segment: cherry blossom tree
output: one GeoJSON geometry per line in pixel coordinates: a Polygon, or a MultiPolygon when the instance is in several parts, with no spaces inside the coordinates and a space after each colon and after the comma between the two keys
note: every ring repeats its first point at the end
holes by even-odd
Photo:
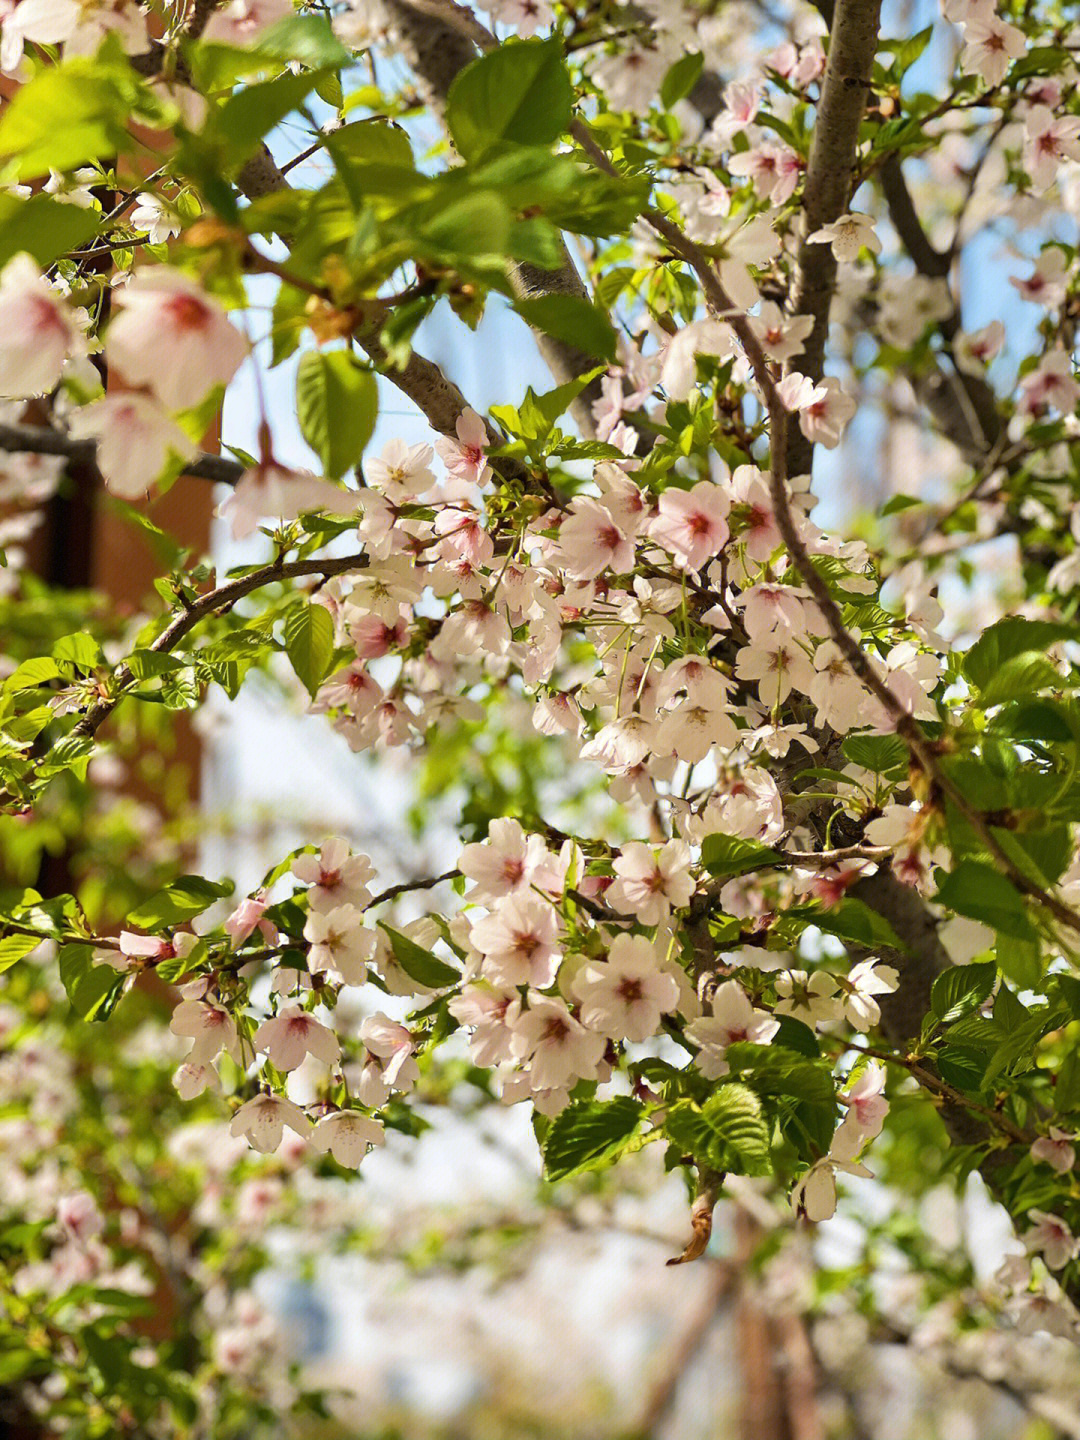
{"type": "MultiPolygon", "coordinates": [[[[1079,794],[1076,272],[1080,188],[1079,33],[1059,6],[952,0],[918,32],[871,0],[759,7],[755,1],[354,0],[327,8],[264,0],[148,7],[20,0],[0,11],[0,64],[12,94],[0,112],[0,335],[3,675],[0,697],[0,1031],[5,1089],[0,1383],[56,1434],[252,1434],[290,1408],[324,1405],[272,1364],[273,1332],[214,1230],[265,1210],[260,1184],[300,1219],[309,1180],[355,1173],[375,1147],[417,1141],[431,1097],[460,1080],[482,1104],[528,1107],[546,1184],[572,1192],[652,1161],[687,1180],[686,1263],[705,1256],[719,1197],[753,1195],[795,1245],[876,1177],[904,1198],[975,1175],[1015,1229],[1015,1253],[987,1286],[911,1241],[908,1266],[943,1335],[971,1325],[999,1346],[1080,1338],[1080,1195],[1073,1166],[1080,1115],[1079,794]],[[191,873],[191,828],[148,848],[110,824],[110,767],[167,743],[172,720],[267,673],[369,764],[399,759],[422,806],[436,772],[450,777],[456,844],[435,870],[406,876],[335,834],[275,855],[256,890],[191,873]],[[37,579],[23,549],[66,467],[79,463],[163,557],[155,594],[137,617],[37,579]],[[512,315],[553,378],[482,412],[422,347],[431,315],[459,321],[463,348],[486,310],[512,315]],[[227,385],[262,356],[295,375],[295,416],[321,473],[281,462],[281,416],[261,397],[257,454],[205,448],[227,385]],[[154,523],[157,496],[210,483],[235,537],[262,536],[262,559],[222,576],[154,523]],[[397,389],[427,421],[431,443],[370,444],[381,397],[397,389]],[[49,885],[43,857],[68,849],[67,885],[49,885]],[[192,1325],[154,1332],[153,1316],[189,1310],[192,1325]]],[[[883,1309],[872,1257],[855,1304],[883,1309]]]]}

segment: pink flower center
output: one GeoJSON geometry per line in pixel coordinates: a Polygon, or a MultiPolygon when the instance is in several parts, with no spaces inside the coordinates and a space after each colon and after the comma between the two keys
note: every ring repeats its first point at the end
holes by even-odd
{"type": "Polygon", "coordinates": [[[40,335],[50,334],[67,339],[67,330],[63,318],[54,305],[45,296],[30,296],[29,301],[33,316],[33,328],[40,335]]]}
{"type": "Polygon", "coordinates": [[[179,294],[169,298],[164,308],[177,329],[187,331],[206,330],[210,317],[210,311],[204,303],[194,296],[179,294]]]}

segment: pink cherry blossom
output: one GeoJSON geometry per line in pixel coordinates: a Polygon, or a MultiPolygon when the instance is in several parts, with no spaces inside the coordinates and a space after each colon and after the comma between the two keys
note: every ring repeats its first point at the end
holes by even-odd
{"type": "Polygon", "coordinates": [[[357,1168],[368,1152],[369,1147],[385,1144],[385,1128],[375,1119],[353,1110],[339,1110],[318,1120],[310,1136],[310,1144],[321,1153],[329,1153],[340,1164],[349,1169],[357,1168]]]}
{"type": "MultiPolygon", "coordinates": [[[[108,33],[115,33],[126,53],[135,54],[145,51],[149,43],[145,18],[136,7],[127,5],[86,5],[74,0],[21,0],[13,14],[4,20],[5,52],[17,40],[42,45],[64,45],[66,55],[94,55],[108,33]]],[[[5,66],[11,61],[9,52],[5,57],[5,66]]]]}
{"type": "Polygon", "coordinates": [[[1025,164],[1035,189],[1041,192],[1053,185],[1063,160],[1080,160],[1080,117],[1066,114],[1056,116],[1046,105],[1035,105],[1028,111],[1025,121],[1025,141],[1024,154],[1025,164]]]}
{"type": "Polygon", "coordinates": [[[240,1044],[234,1019],[221,1005],[193,999],[184,999],[174,1008],[169,1027],[173,1034],[193,1039],[193,1045],[186,1059],[188,1064],[197,1066],[209,1064],[223,1050],[239,1063],[241,1055],[240,1044]]]}
{"type": "Polygon", "coordinates": [[[632,540],[625,535],[608,509],[590,497],[577,497],[571,503],[570,512],[559,531],[558,562],[572,578],[580,580],[593,579],[607,568],[621,575],[633,569],[635,561],[635,548],[632,540]]]}
{"type": "Polygon", "coordinates": [[[58,384],[65,361],[84,349],[83,337],[71,311],[56,290],[45,281],[31,257],[26,254],[16,254],[0,273],[0,328],[5,339],[0,351],[0,395],[23,398],[48,393],[58,384]]]}
{"type": "Polygon", "coordinates": [[[511,1051],[517,1059],[528,1062],[530,1085],[536,1089],[552,1089],[566,1087],[579,1078],[594,1078],[606,1048],[604,1036],[586,1028],[574,1018],[562,999],[530,993],[527,1007],[511,1019],[511,1051]]]}
{"type": "Polygon", "coordinates": [[[270,903],[266,891],[260,891],[257,895],[246,897],[223,923],[223,928],[230,939],[234,949],[239,947],[258,928],[267,944],[271,946],[278,944],[278,932],[274,925],[263,918],[264,914],[270,903]]]}
{"type": "Polygon", "coordinates": [[[374,868],[368,856],[351,853],[348,841],[339,837],[323,839],[318,855],[302,854],[294,859],[290,868],[295,877],[311,886],[308,892],[308,903],[312,911],[330,911],[342,905],[351,905],[362,911],[370,902],[372,897],[368,884],[374,877],[374,868]]]}
{"type": "Polygon", "coordinates": [[[804,162],[797,152],[780,142],[764,141],[743,152],[732,155],[727,163],[731,174],[750,178],[758,198],[769,201],[774,208],[785,204],[792,196],[804,168],[804,162]]]}
{"type": "Polygon", "coordinates": [[[964,23],[964,45],[960,57],[960,68],[965,74],[979,74],[987,85],[996,86],[1003,81],[1013,60],[1020,59],[1027,51],[1027,42],[1024,33],[1016,27],[1007,23],[989,9],[985,12],[972,14],[964,23]]]}
{"type": "Polygon", "coordinates": [[[865,1178],[872,1178],[872,1173],[858,1162],[839,1159],[831,1155],[818,1161],[796,1183],[791,1193],[790,1200],[792,1209],[797,1218],[818,1222],[828,1220],[835,1213],[837,1197],[835,1175],[839,1171],[865,1178]]]}
{"type": "Polygon", "coordinates": [[[81,1244],[102,1233],[105,1227],[105,1222],[96,1200],[88,1191],[83,1190],[63,1196],[57,1202],[56,1217],[59,1224],[70,1238],[81,1244]]]}
{"type": "Polygon", "coordinates": [[[383,689],[359,660],[332,674],[318,690],[312,710],[321,711],[344,706],[356,717],[361,718],[372,713],[383,698],[383,689]]]}
{"type": "Polygon", "coordinates": [[[674,978],[660,968],[655,944],[643,936],[621,935],[614,941],[604,961],[588,961],[575,975],[571,987],[575,998],[581,1002],[581,1019],[584,1025],[605,1035],[633,1042],[642,1042],[657,1032],[662,1014],[674,1011],[679,1004],[679,988],[674,978]]]}
{"type": "Polygon", "coordinates": [[[765,1011],[755,1008],[743,988],[733,979],[719,984],[711,1000],[712,1015],[699,1018],[686,1027],[686,1036],[700,1049],[694,1063],[705,1079],[716,1079],[728,1073],[729,1067],[723,1055],[730,1044],[740,1041],[768,1044],[779,1029],[779,1022],[765,1011]]]}
{"type": "Polygon", "coordinates": [[[1028,1213],[1028,1218],[1036,1223],[1022,1238],[1029,1253],[1041,1253],[1049,1270],[1060,1270],[1080,1253],[1080,1242],[1065,1223],[1056,1216],[1033,1207],[1028,1213]]]}
{"type": "Polygon", "coordinates": [[[520,998],[516,990],[496,987],[484,983],[469,985],[449,1000],[447,1009],[460,1023],[470,1029],[470,1054],[475,1064],[487,1068],[512,1058],[510,1026],[520,1007],[520,998]]]}
{"type": "Polygon", "coordinates": [[[896,992],[899,984],[899,974],[893,967],[882,965],[876,957],[858,962],[845,977],[840,977],[838,982],[841,990],[844,1013],[849,1023],[859,1032],[864,1032],[880,1023],[881,1011],[875,996],[896,992]]]}
{"type": "Polygon", "coordinates": [[[277,1015],[263,1022],[255,1032],[254,1043],[256,1050],[264,1051],[277,1070],[288,1071],[297,1068],[310,1054],[326,1066],[334,1065],[340,1057],[339,1043],[334,1033],[297,1005],[284,1007],[277,1015]]]}
{"type": "Polygon", "coordinates": [[[658,852],[639,842],[628,842],[613,862],[616,879],[607,892],[607,900],[619,913],[632,914],[641,925],[655,925],[667,918],[672,907],[681,908],[688,904],[696,883],[691,873],[691,853],[685,841],[675,839],[666,843],[658,852]]]}
{"type": "Polygon", "coordinates": [[[524,832],[519,822],[510,818],[498,818],[490,822],[487,841],[464,846],[458,861],[460,872],[475,885],[469,893],[469,899],[479,904],[486,904],[512,894],[527,893],[546,877],[552,863],[552,858],[541,836],[524,832]]]}
{"type": "Polygon", "coordinates": [[[212,13],[202,33],[202,40],[239,47],[252,44],[269,27],[293,14],[291,0],[232,0],[221,9],[212,13]]]}
{"type": "Polygon", "coordinates": [[[470,484],[482,485],[490,478],[491,472],[486,460],[486,451],[490,442],[485,422],[477,412],[467,407],[456,420],[456,440],[445,436],[437,441],[435,448],[450,474],[470,484]]]}
{"type": "Polygon", "coordinates": [[[553,983],[561,953],[558,944],[558,919],[552,905],[528,893],[510,895],[497,901],[489,914],[472,923],[469,942],[484,956],[483,974],[497,985],[513,986],[527,984],[543,988],[553,983]]]}
{"type": "Polygon", "coordinates": [[[847,1113],[834,1135],[829,1152],[829,1158],[834,1161],[855,1161],[866,1144],[880,1134],[890,1105],[883,1094],[886,1077],[884,1067],[871,1059],[849,1092],[839,1098],[847,1107],[847,1113]]]}
{"type": "Polygon", "coordinates": [[[433,447],[423,444],[407,445],[403,440],[393,439],[384,446],[380,456],[366,459],[364,469],[368,484],[387,490],[392,498],[414,498],[430,491],[435,484],[435,476],[429,467],[434,456],[433,447]]]}
{"type": "Polygon", "coordinates": [[[1022,413],[1036,414],[1049,406],[1064,414],[1071,414],[1080,398],[1080,387],[1075,380],[1071,356],[1063,349],[1053,349],[1043,356],[1036,369],[1023,376],[1020,381],[1021,397],[1019,407],[1022,413]]]}
{"type": "Polygon", "coordinates": [[[242,539],[255,532],[260,519],[270,519],[279,522],[295,519],[305,513],[323,511],[339,514],[348,513],[355,507],[356,494],[308,473],[283,467],[271,460],[245,471],[231,494],[219,508],[218,514],[229,521],[233,539],[242,539]]]}
{"type": "Polygon", "coordinates": [[[230,1133],[234,1136],[244,1136],[253,1149],[264,1154],[273,1153],[280,1145],[285,1125],[306,1139],[311,1129],[310,1122],[300,1107],[284,1097],[274,1094],[259,1094],[242,1105],[231,1120],[230,1133]]]}
{"type": "Polygon", "coordinates": [[[105,340],[106,359],[130,386],[146,386],[167,409],[179,411],[198,404],[213,386],[227,384],[247,354],[248,346],[242,335],[231,325],[219,304],[177,270],[161,266],[139,272],[129,284],[115,294],[120,312],[110,323],[105,340]]]}
{"type": "Polygon", "coordinates": [[[382,1081],[387,1087],[404,1091],[410,1088],[420,1076],[413,1056],[415,1045],[414,1037],[407,1028],[381,1012],[377,1012],[361,1022],[360,1037],[369,1056],[378,1060],[382,1081]]]}
{"type": "Polygon", "coordinates": [[[775,981],[778,998],[774,1008],[774,1014],[792,1016],[813,1027],[836,1020],[841,1017],[842,1007],[837,994],[837,983],[831,975],[821,970],[809,975],[804,970],[790,969],[775,981]]]}
{"type": "Polygon", "coordinates": [[[716,556],[728,540],[729,530],[726,518],[730,507],[729,497],[721,487],[707,480],[696,485],[689,491],[669,488],[661,494],[657,518],[650,525],[650,536],[688,570],[697,572],[710,559],[716,556]]]}
{"type": "Polygon", "coordinates": [[[1034,1141],[1030,1149],[1030,1153],[1033,1160],[1047,1164],[1060,1174],[1067,1174],[1075,1165],[1075,1136],[1051,1124],[1048,1135],[1040,1137],[1034,1141]]]}
{"type": "Polygon", "coordinates": [[[837,220],[810,234],[807,238],[809,243],[829,243],[836,260],[842,263],[855,261],[863,247],[880,254],[881,242],[874,230],[873,217],[858,213],[840,215],[837,220]]]}
{"type": "Polygon", "coordinates": [[[93,438],[98,441],[96,460],[108,487],[124,499],[137,499],[144,495],[165,471],[171,459],[188,460],[196,454],[196,446],[153,398],[136,392],[118,392],[73,413],[69,429],[75,438],[93,438]]]}
{"type": "Polygon", "coordinates": [[[308,966],[313,973],[329,971],[349,985],[362,985],[367,979],[367,962],[373,953],[375,942],[374,933],[362,925],[360,911],[352,904],[340,904],[326,910],[312,909],[304,926],[304,938],[309,941],[308,966]]]}

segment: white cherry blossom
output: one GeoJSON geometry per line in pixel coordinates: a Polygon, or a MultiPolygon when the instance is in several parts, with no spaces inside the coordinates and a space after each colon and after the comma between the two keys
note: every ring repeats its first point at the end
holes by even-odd
{"type": "Polygon", "coordinates": [[[604,961],[587,961],[574,977],[572,984],[573,995],[581,1004],[581,1019],[584,1025],[605,1035],[633,1042],[642,1042],[657,1032],[662,1014],[674,1011],[679,1003],[679,989],[673,977],[660,969],[654,943],[642,936],[621,935],[615,939],[604,961]]]}
{"type": "Polygon", "coordinates": [[[252,1148],[264,1154],[274,1153],[281,1143],[284,1127],[288,1127],[304,1138],[310,1134],[311,1123],[299,1106],[282,1096],[274,1094],[259,1094],[243,1104],[233,1117],[229,1132],[234,1136],[244,1136],[252,1148]]]}

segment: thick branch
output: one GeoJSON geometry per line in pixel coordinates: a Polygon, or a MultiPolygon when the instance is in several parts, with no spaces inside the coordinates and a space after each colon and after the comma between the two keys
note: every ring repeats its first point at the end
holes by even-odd
{"type": "MultiPolygon", "coordinates": [[[[445,124],[447,95],[457,74],[476,58],[478,48],[488,50],[498,42],[474,17],[451,0],[385,0],[397,40],[429,108],[445,124]]],[[[519,299],[558,294],[588,299],[588,292],[563,243],[560,266],[552,271],[519,262],[509,266],[510,283],[519,299]]],[[[537,346],[558,383],[569,383],[596,366],[595,358],[573,345],[534,330],[537,346]]],[[[590,405],[601,394],[599,378],[586,387],[570,408],[582,434],[593,439],[596,433],[590,405]]]]}
{"type": "MultiPolygon", "coordinates": [[[[881,0],[836,0],[831,28],[827,64],[822,79],[803,193],[802,223],[791,308],[793,313],[813,317],[814,325],[795,367],[815,381],[822,378],[830,309],[836,283],[837,262],[829,245],[810,242],[808,236],[844,214],[850,201],[859,128],[866,106],[878,36],[881,0]]],[[[812,447],[799,432],[791,433],[789,474],[808,473],[812,458],[812,447]]]]}
{"type": "MultiPolygon", "coordinates": [[[[708,256],[675,224],[651,208],[643,213],[647,222],[693,270],[701,283],[706,303],[714,315],[727,321],[741,343],[767,408],[770,432],[769,492],[777,528],[796,570],[818,605],[830,635],[857,678],[883,706],[896,733],[903,739],[918,766],[940,795],[948,799],[970,825],[999,868],[1021,893],[1035,900],[1071,930],[1080,934],[1080,915],[1052,893],[1035,884],[1014,862],[994,835],[983,813],[974,807],[940,765],[936,750],[846,626],[842,611],[813,562],[793,516],[788,483],[787,457],[791,451],[790,415],[782,399],[762,346],[746,316],[732,304],[708,256]]],[[[571,132],[598,166],[614,174],[614,167],[581,122],[573,122],[571,132]]]]}
{"type": "MultiPolygon", "coordinates": [[[[942,434],[955,445],[967,463],[979,467],[1002,438],[1003,428],[993,388],[981,377],[956,368],[950,373],[936,363],[928,375],[915,379],[916,392],[942,434]]],[[[931,243],[917,213],[898,156],[893,153],[882,165],[878,174],[891,221],[919,273],[931,279],[947,279],[954,253],[937,251],[931,243]]],[[[954,308],[953,314],[940,326],[944,338],[951,343],[960,331],[960,313],[954,308]]]]}
{"type": "MultiPolygon", "coordinates": [[[[49,427],[20,424],[0,424],[0,452],[54,455],[85,464],[96,464],[97,442],[90,439],[77,439],[63,431],[49,427]]],[[[234,486],[243,474],[245,466],[224,456],[202,453],[186,464],[183,473],[213,482],[234,486]]]]}
{"type": "MultiPolygon", "coordinates": [[[[468,404],[459,388],[447,377],[436,363],[413,351],[403,367],[392,366],[379,338],[381,326],[374,325],[354,332],[354,338],[382,374],[414,403],[437,433],[453,438],[456,434],[456,423],[468,404]]],[[[260,152],[242,168],[236,182],[240,191],[251,200],[290,188],[288,180],[267,147],[263,146],[260,152]]],[[[495,463],[501,476],[525,482],[529,476],[528,470],[519,461],[504,458],[495,463]]],[[[500,445],[503,439],[489,429],[491,445],[500,445]]]]}

